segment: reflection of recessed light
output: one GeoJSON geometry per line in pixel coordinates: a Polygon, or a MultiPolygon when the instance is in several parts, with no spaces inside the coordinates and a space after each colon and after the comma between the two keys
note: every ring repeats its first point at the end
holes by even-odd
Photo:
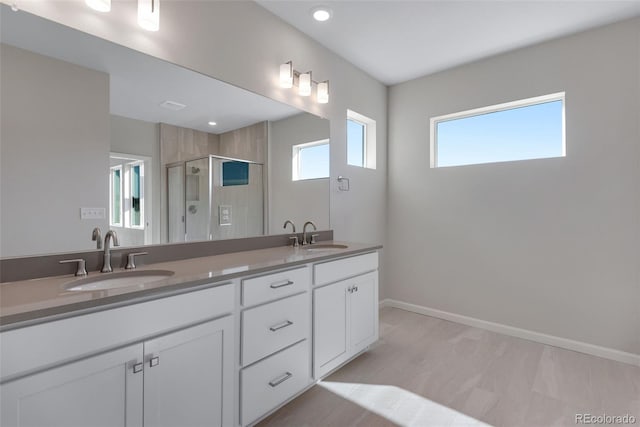
{"type": "Polygon", "coordinates": [[[213,121],[209,121],[208,124],[211,126],[216,126],[217,124],[217,123],[213,121]]]}
{"type": "Polygon", "coordinates": [[[313,18],[317,21],[323,22],[328,20],[330,19],[332,14],[331,9],[328,8],[324,6],[320,6],[312,9],[312,14],[313,18]]]}

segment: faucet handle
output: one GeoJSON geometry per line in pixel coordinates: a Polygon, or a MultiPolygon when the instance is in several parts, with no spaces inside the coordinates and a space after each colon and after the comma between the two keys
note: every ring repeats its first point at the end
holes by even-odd
{"type": "Polygon", "coordinates": [[[134,252],[136,253],[131,253],[127,255],[127,265],[126,263],[125,269],[135,269],[136,267],[135,261],[135,257],[138,256],[148,255],[148,252],[134,252]]]}
{"type": "Polygon", "coordinates": [[[101,231],[99,227],[95,227],[92,232],[92,240],[97,242],[96,243],[96,249],[100,250],[101,248],[102,250],[102,238],[101,231]]]}
{"type": "Polygon", "coordinates": [[[78,258],[80,259],[75,259],[63,260],[59,261],[60,264],[71,263],[77,263],[77,268],[75,274],[75,276],[85,276],[87,275],[86,266],[86,262],[84,259],[78,258]]]}
{"type": "Polygon", "coordinates": [[[297,234],[296,236],[292,236],[288,238],[291,240],[293,240],[293,247],[299,247],[299,242],[297,234]]]}
{"type": "Polygon", "coordinates": [[[311,237],[311,242],[310,240],[309,244],[315,244],[317,243],[316,238],[317,237],[319,237],[319,234],[312,234],[311,237]]]}

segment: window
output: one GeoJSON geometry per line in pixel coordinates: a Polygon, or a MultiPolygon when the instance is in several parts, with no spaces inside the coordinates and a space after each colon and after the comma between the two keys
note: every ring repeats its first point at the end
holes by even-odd
{"type": "Polygon", "coordinates": [[[347,110],[347,164],[354,166],[373,169],[376,169],[376,122],[373,120],[351,110],[347,110]]]}
{"type": "Polygon", "coordinates": [[[293,146],[292,177],[293,181],[323,178],[329,178],[329,139],[317,141],[293,146]]]}
{"type": "Polygon", "coordinates": [[[120,166],[110,167],[110,225],[115,226],[122,226],[122,167],[120,166]]]}
{"type": "Polygon", "coordinates": [[[249,185],[249,163],[236,161],[227,161],[222,163],[222,185],[226,186],[249,185]]]}
{"type": "Polygon", "coordinates": [[[145,217],[144,208],[145,202],[144,187],[145,183],[144,166],[144,161],[137,159],[118,157],[121,155],[113,154],[109,157],[111,161],[109,186],[110,196],[110,226],[138,229],[145,229],[145,217]]]}
{"type": "Polygon", "coordinates": [[[532,98],[431,118],[431,167],[443,167],[557,157],[565,157],[564,92],[532,98]]]}
{"type": "Polygon", "coordinates": [[[134,228],[144,228],[142,224],[143,218],[143,174],[144,166],[142,162],[129,163],[127,166],[129,176],[130,190],[128,197],[130,200],[129,217],[129,227],[134,228]]]}

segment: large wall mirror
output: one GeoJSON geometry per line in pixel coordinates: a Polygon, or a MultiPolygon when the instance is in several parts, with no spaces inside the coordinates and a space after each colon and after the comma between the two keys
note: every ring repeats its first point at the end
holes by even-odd
{"type": "Polygon", "coordinates": [[[1,202],[0,257],[8,257],[96,249],[92,231],[99,227],[103,236],[110,228],[117,232],[122,247],[202,240],[238,238],[283,233],[283,222],[289,218],[299,225],[310,219],[321,229],[329,229],[329,121],[218,80],[21,11],[15,12],[1,4],[0,115],[1,202]]]}

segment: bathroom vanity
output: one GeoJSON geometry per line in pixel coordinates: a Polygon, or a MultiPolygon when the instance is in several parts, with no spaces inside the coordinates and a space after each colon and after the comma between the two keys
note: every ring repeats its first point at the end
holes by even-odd
{"type": "Polygon", "coordinates": [[[280,247],[233,253],[144,266],[136,271],[170,271],[174,274],[149,282],[140,274],[139,282],[91,290],[69,290],[96,277],[119,277],[120,273],[91,273],[87,279],[61,276],[0,284],[0,296],[2,300],[1,363],[2,426],[53,425],[182,425],[252,425],[370,346],[378,336],[378,246],[347,243],[342,246],[334,243],[296,248],[280,247]]]}

